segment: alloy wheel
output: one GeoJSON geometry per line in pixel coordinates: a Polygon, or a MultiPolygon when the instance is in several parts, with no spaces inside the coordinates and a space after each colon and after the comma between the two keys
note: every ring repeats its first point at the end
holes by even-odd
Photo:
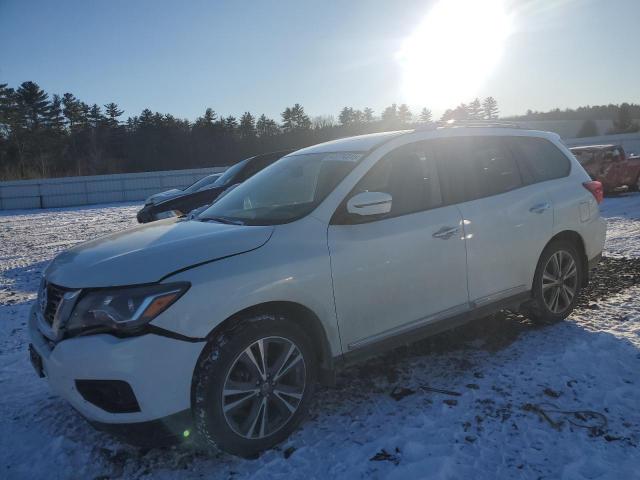
{"type": "Polygon", "coordinates": [[[222,406],[225,420],[233,431],[244,438],[255,440],[264,438],[280,430],[293,416],[299,408],[305,390],[306,380],[306,367],[302,353],[296,344],[290,340],[282,337],[266,337],[253,342],[237,356],[227,374],[222,393],[222,406]]]}
{"type": "Polygon", "coordinates": [[[542,277],[542,294],[545,304],[550,311],[555,314],[559,314],[568,309],[577,291],[578,275],[577,265],[572,255],[568,252],[564,250],[559,250],[552,255],[547,262],[542,277]]]}

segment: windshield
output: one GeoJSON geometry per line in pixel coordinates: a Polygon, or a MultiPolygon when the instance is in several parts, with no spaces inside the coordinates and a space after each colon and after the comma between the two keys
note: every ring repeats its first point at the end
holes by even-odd
{"type": "Polygon", "coordinates": [[[214,220],[254,225],[264,225],[286,223],[301,217],[312,211],[337,185],[355,166],[364,154],[360,152],[334,152],[332,153],[315,153],[286,156],[260,172],[220,198],[199,216],[198,220],[214,220]]]}
{"type": "Polygon", "coordinates": [[[209,175],[197,181],[191,185],[182,190],[187,193],[193,193],[206,186],[214,183],[220,176],[219,174],[212,174],[214,175],[209,175]]]}
{"type": "Polygon", "coordinates": [[[236,176],[244,167],[248,163],[249,159],[245,159],[228,168],[215,182],[214,185],[216,187],[220,187],[225,186],[230,184],[236,176]]]}

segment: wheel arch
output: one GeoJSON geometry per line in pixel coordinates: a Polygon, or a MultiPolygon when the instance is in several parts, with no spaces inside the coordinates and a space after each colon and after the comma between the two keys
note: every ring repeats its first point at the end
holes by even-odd
{"type": "Polygon", "coordinates": [[[309,308],[299,303],[290,301],[269,301],[245,308],[231,315],[211,330],[206,337],[209,342],[225,330],[239,325],[248,318],[265,314],[280,314],[295,321],[308,335],[314,349],[319,368],[318,377],[321,383],[325,385],[334,385],[334,360],[326,331],[319,317],[309,308]]]}
{"type": "Polygon", "coordinates": [[[540,254],[540,258],[543,252],[547,249],[549,245],[557,241],[567,241],[575,246],[580,256],[580,261],[582,274],[582,286],[587,286],[589,278],[588,259],[586,254],[586,250],[583,238],[579,233],[573,230],[564,230],[554,235],[547,243],[540,254]]]}

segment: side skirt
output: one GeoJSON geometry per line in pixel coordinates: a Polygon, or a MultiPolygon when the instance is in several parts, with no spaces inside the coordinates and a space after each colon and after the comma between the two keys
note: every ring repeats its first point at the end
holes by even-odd
{"type": "Polygon", "coordinates": [[[531,299],[531,291],[525,291],[500,300],[482,305],[465,312],[441,319],[381,340],[336,357],[335,366],[348,366],[378,355],[396,347],[410,344],[423,339],[463,325],[473,320],[485,317],[491,314],[504,309],[518,309],[522,304],[531,299]]]}

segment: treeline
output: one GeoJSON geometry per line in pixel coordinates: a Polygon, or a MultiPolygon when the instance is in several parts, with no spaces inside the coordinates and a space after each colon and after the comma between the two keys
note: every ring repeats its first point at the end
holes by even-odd
{"type": "MultiPolygon", "coordinates": [[[[278,121],[263,114],[258,116],[247,111],[239,117],[220,115],[209,107],[194,122],[146,109],[136,116],[123,118],[123,110],[115,103],[89,105],[70,93],[50,95],[30,80],[15,89],[0,83],[0,180],[147,171],[227,165],[257,153],[302,147],[345,136],[407,128],[434,121],[431,111],[425,108],[414,114],[406,104],[391,104],[378,115],[370,108],[359,109],[344,107],[337,116],[310,117],[299,103],[284,109],[278,121]]],[[[624,104],[620,106],[586,107],[563,111],[567,115],[575,113],[617,119],[614,127],[621,131],[631,131],[638,126],[630,119],[640,117],[640,106],[624,104]]],[[[438,120],[498,119],[499,111],[497,102],[492,96],[481,100],[477,98],[447,111],[438,120]]],[[[516,119],[546,119],[545,114],[557,115],[560,110],[545,113],[530,112],[516,119]]]]}
{"type": "Polygon", "coordinates": [[[525,115],[509,117],[510,120],[518,121],[519,120],[584,120],[577,134],[577,137],[589,137],[604,134],[632,133],[640,131],[640,125],[635,119],[640,119],[640,105],[636,104],[623,103],[619,105],[614,104],[579,107],[575,109],[569,109],[561,110],[557,108],[547,112],[541,112],[528,110],[525,115]],[[612,120],[612,127],[603,132],[599,130],[596,120],[612,120]]]}
{"type": "MultiPolygon", "coordinates": [[[[432,122],[432,113],[426,108],[414,115],[405,104],[394,104],[384,109],[379,116],[370,108],[358,109],[343,107],[336,120],[333,116],[310,117],[299,103],[286,108],[278,121],[263,114],[258,116],[246,111],[240,118],[221,115],[209,107],[194,122],[146,109],[136,116],[123,119],[123,111],[116,103],[88,105],[70,93],[50,95],[33,82],[25,82],[15,89],[0,83],[0,180],[130,172],[228,165],[248,156],[263,152],[302,147],[345,136],[414,127],[417,123],[432,122]]],[[[481,103],[479,99],[446,112],[441,120],[469,118],[498,118],[497,102],[490,97],[481,103]]]]}
{"type": "Polygon", "coordinates": [[[523,115],[509,117],[509,119],[518,120],[572,120],[603,119],[616,120],[621,112],[628,115],[631,119],[640,119],[640,105],[632,103],[623,103],[620,105],[614,104],[602,105],[584,106],[573,109],[569,108],[562,110],[558,108],[543,112],[529,110],[523,115]]]}

